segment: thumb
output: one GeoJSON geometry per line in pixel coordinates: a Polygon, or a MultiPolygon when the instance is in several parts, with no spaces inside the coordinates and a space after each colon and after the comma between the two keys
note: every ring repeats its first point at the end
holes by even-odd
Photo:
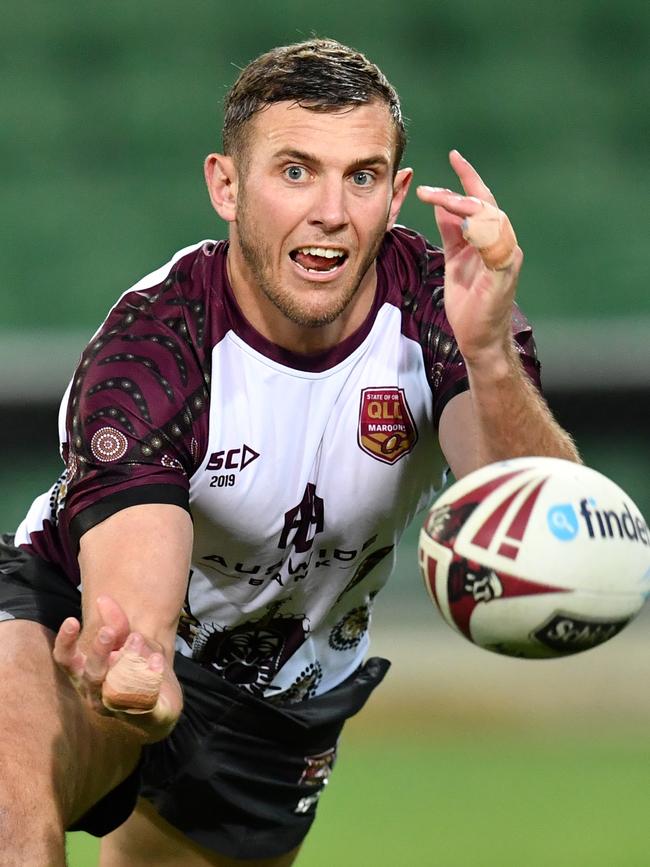
{"type": "Polygon", "coordinates": [[[122,607],[111,597],[107,595],[101,595],[96,599],[97,608],[104,625],[111,627],[115,634],[115,640],[114,647],[118,648],[122,646],[131,631],[129,621],[122,607]]]}
{"type": "Polygon", "coordinates": [[[108,671],[102,690],[104,704],[108,709],[133,713],[147,713],[152,711],[158,702],[161,685],[163,680],[164,666],[161,654],[154,654],[148,659],[123,646],[115,663],[108,671]]]}

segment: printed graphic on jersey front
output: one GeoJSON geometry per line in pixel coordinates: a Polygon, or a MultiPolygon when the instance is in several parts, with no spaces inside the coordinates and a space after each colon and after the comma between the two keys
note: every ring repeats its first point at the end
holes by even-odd
{"type": "Polygon", "coordinates": [[[206,466],[206,470],[235,470],[240,472],[260,456],[259,452],[244,443],[241,447],[228,449],[224,449],[212,453],[206,466]]]}
{"type": "Polygon", "coordinates": [[[416,427],[406,400],[403,388],[367,388],[362,390],[358,430],[358,444],[362,450],[376,459],[385,463],[393,464],[407,454],[411,452],[417,441],[418,436],[416,427]]]}
{"type": "Polygon", "coordinates": [[[261,695],[270,684],[281,667],[305,640],[309,632],[309,620],[305,615],[289,613],[281,614],[279,610],[288,600],[282,600],[267,607],[266,613],[260,618],[231,627],[208,623],[200,623],[191,612],[188,593],[179,624],[178,633],[191,648],[193,659],[202,666],[215,670],[227,681],[254,695],[261,695]]]}
{"type": "Polygon", "coordinates": [[[317,660],[310,663],[303,669],[295,680],[288,689],[275,696],[268,697],[269,701],[274,702],[280,705],[298,703],[307,699],[315,697],[319,685],[323,676],[322,666],[317,660]]]}
{"type": "Polygon", "coordinates": [[[210,487],[216,488],[231,487],[235,485],[239,474],[254,461],[260,457],[260,453],[244,443],[241,447],[221,450],[212,453],[205,468],[208,471],[223,471],[216,475],[211,476],[210,487]]]}
{"type": "Polygon", "coordinates": [[[303,553],[309,551],[312,547],[316,534],[322,532],[324,527],[324,500],[316,494],[316,485],[308,483],[301,501],[298,505],[286,512],[284,526],[278,546],[281,549],[285,549],[291,544],[296,552],[303,553]]]}
{"type": "MultiPolygon", "coordinates": [[[[356,569],[352,577],[336,600],[336,603],[340,602],[343,596],[363,581],[372,570],[389,554],[393,551],[395,545],[389,545],[381,548],[367,556],[356,569]]],[[[374,543],[378,537],[374,536],[364,544],[363,549],[374,543]]]]}
{"type": "Polygon", "coordinates": [[[344,617],[339,620],[331,631],[328,641],[330,648],[339,651],[346,651],[357,647],[361,642],[369,627],[371,612],[371,604],[367,604],[357,607],[348,612],[344,617]]]}

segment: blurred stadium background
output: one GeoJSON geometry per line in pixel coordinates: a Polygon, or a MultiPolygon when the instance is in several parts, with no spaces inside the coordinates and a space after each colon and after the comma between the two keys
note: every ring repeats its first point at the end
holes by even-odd
{"type": "MultiPolygon", "coordinates": [[[[648,117],[650,8],[643,0],[569,0],[539,4],[501,0],[408,0],[400,4],[331,1],[316,8],[291,0],[229,4],[209,0],[63,3],[4,2],[0,34],[3,230],[0,234],[0,443],[0,529],[13,530],[34,495],[47,488],[59,470],[56,448],[56,406],[82,348],[117,295],[176,250],[201,238],[225,236],[202,187],[202,156],[220,147],[221,99],[240,67],[266,48],[316,35],[335,37],[364,51],[382,67],[401,93],[411,139],[406,159],[419,182],[452,186],[446,151],[456,146],[478,167],[513,220],[526,255],[518,300],[535,325],[548,400],[561,421],[575,435],[586,462],[614,478],[650,516],[648,429],[650,402],[650,294],[647,290],[648,117]]],[[[300,861],[301,865],[477,865],[647,865],[650,861],[647,825],[650,649],[643,616],[611,644],[574,659],[541,664],[502,659],[468,646],[441,624],[425,599],[416,568],[414,527],[401,548],[398,572],[377,605],[375,651],[395,660],[389,680],[343,739],[341,764],[321,805],[321,817],[300,861]]],[[[401,220],[437,238],[431,215],[412,197],[401,220]]],[[[94,845],[81,835],[70,835],[73,867],[94,865],[94,845]]]]}

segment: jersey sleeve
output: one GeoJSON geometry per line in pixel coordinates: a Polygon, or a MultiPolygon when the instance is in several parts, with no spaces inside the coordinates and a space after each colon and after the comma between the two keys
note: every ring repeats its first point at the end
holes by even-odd
{"type": "Polygon", "coordinates": [[[72,550],[77,550],[81,534],[124,507],[146,503],[170,503],[189,509],[189,481],[203,452],[207,426],[209,372],[199,350],[203,317],[201,305],[175,291],[174,279],[168,279],[161,288],[127,293],[118,303],[82,355],[69,391],[63,456],[66,463],[67,489],[64,508],[58,518],[67,531],[72,550]]]}
{"type": "Polygon", "coordinates": [[[532,327],[526,317],[518,306],[513,304],[512,328],[514,343],[524,370],[539,392],[542,393],[541,372],[541,366],[538,356],[532,327]]]}

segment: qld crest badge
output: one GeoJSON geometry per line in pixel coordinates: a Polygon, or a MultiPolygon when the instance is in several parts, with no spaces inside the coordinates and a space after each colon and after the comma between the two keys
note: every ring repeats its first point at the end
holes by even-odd
{"type": "Polygon", "coordinates": [[[404,390],[400,388],[390,387],[386,388],[367,388],[362,390],[361,397],[358,431],[358,443],[361,449],[374,458],[385,463],[393,464],[412,450],[418,438],[417,430],[405,397],[404,390]]]}

